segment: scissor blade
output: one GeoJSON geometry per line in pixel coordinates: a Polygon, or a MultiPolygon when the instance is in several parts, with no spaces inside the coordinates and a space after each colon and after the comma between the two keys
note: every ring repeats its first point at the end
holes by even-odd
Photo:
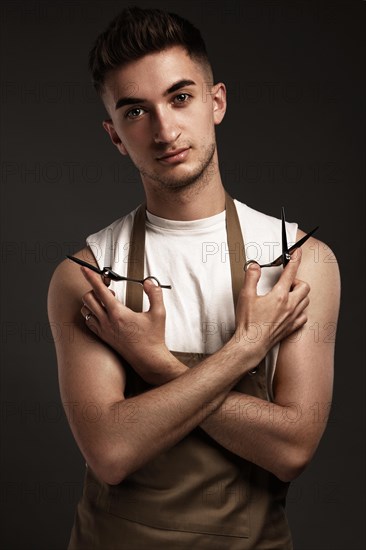
{"type": "MultiPolygon", "coordinates": [[[[317,226],[298,241],[288,249],[288,254],[290,254],[291,255],[294,251],[300,247],[307,241],[310,236],[312,236],[319,227],[320,226],[317,226]]],[[[284,260],[284,257],[281,253],[281,255],[271,262],[267,264],[260,265],[260,267],[278,267],[282,265],[286,265],[283,260],[284,260]]]]}
{"type": "Polygon", "coordinates": [[[95,272],[99,274],[103,274],[103,271],[93,265],[82,260],[76,257],[75,257],[68,255],[67,254],[67,258],[71,260],[80,265],[87,267],[95,272]]]}
{"type": "Polygon", "coordinates": [[[287,241],[286,228],[285,213],[284,208],[283,206],[281,210],[282,230],[282,262],[284,266],[288,264],[289,258],[289,254],[287,241]]]}
{"type": "Polygon", "coordinates": [[[113,254],[113,235],[112,228],[108,228],[107,231],[106,247],[104,259],[104,266],[111,268],[112,264],[113,254]]]}
{"type": "Polygon", "coordinates": [[[303,245],[309,238],[311,236],[312,236],[319,227],[320,226],[316,226],[315,228],[308,233],[293,245],[289,248],[288,252],[290,253],[292,252],[303,245]]]}
{"type": "Polygon", "coordinates": [[[112,280],[117,282],[119,281],[123,281],[128,280],[127,277],[123,276],[122,276],[111,270],[107,268],[104,269],[107,270],[106,278],[107,277],[112,280]]]}

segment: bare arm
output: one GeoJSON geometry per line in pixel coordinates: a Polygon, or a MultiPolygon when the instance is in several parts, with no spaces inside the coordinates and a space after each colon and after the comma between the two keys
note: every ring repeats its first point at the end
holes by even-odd
{"type": "MultiPolygon", "coordinates": [[[[215,354],[180,377],[131,399],[124,399],[125,373],[119,356],[123,355],[128,360],[135,359],[134,368],[144,369],[147,352],[150,367],[153,362],[160,369],[173,372],[180,365],[162,344],[161,323],[164,318],[161,291],[145,284],[152,306],[149,312],[136,314],[118,302],[101,282],[100,277],[87,270],[88,284],[74,264],[66,260],[57,269],[51,282],[49,294],[49,318],[54,331],[58,362],[61,394],[73,433],[81,451],[99,477],[109,483],[116,483],[158,454],[173,445],[200,423],[213,410],[203,406],[209,402],[218,407],[228,392],[243,375],[257,365],[270,346],[270,342],[260,341],[257,346],[249,345],[241,333],[239,339],[231,341],[215,354]],[[88,296],[93,313],[103,316],[103,324],[88,326],[105,341],[91,334],[80,314],[80,298],[88,296]],[[115,333],[123,336],[124,323],[128,324],[136,318],[139,322],[141,340],[136,344],[123,337],[118,339],[121,350],[115,343],[115,333]],[[70,339],[70,325],[73,329],[70,339]],[[131,411],[134,415],[131,422],[131,411]]],[[[277,340],[299,327],[304,321],[301,306],[307,290],[298,285],[298,291],[291,293],[291,306],[277,303],[277,296],[274,292],[267,300],[271,300],[272,321],[278,325],[277,340]]],[[[250,327],[251,318],[255,323],[265,307],[263,300],[257,300],[253,293],[253,280],[248,276],[247,290],[252,296],[251,317],[247,319],[241,328],[250,327]]],[[[288,286],[295,275],[297,267],[290,266],[287,272],[288,286]]],[[[93,261],[91,253],[86,250],[80,254],[89,261],[93,261]]]]}
{"type": "MultiPolygon", "coordinates": [[[[297,276],[311,284],[310,303],[307,309],[308,321],[301,330],[282,341],[276,367],[274,382],[274,404],[239,392],[230,392],[220,407],[201,423],[201,427],[212,437],[226,448],[274,473],[284,481],[288,481],[300,474],[313,455],[325,428],[332,397],[334,344],[339,305],[340,283],[337,263],[329,248],[321,242],[311,239],[304,248],[302,262],[297,276]],[[318,252],[315,262],[314,250],[318,252]]],[[[300,239],[304,234],[300,231],[297,238],[300,239]]]]}

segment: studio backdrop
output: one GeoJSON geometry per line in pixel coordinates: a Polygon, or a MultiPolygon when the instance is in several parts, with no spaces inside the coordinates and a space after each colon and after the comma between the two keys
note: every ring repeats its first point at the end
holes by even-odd
{"type": "MultiPolygon", "coordinates": [[[[310,467],[291,485],[287,508],[296,550],[360,550],[364,548],[364,433],[364,207],[364,23],[365,1],[221,1],[202,0],[133,2],[142,7],[157,7],[178,13],[199,27],[206,41],[216,80],[226,83],[228,94],[228,113],[216,131],[223,184],[232,196],[260,211],[278,217],[284,204],[288,221],[297,221],[304,232],[319,224],[318,238],[330,246],[339,262],[342,279],[342,301],[337,336],[334,397],[328,427],[310,467]]],[[[67,545],[76,503],[81,493],[84,462],[70,432],[59,396],[55,350],[47,319],[46,301],[49,282],[55,267],[69,254],[84,247],[85,238],[135,208],[144,199],[140,179],[133,165],[114,148],[101,123],[106,114],[91,85],[87,67],[87,54],[95,38],[127,3],[123,0],[55,1],[15,0],[1,2],[1,198],[2,220],[1,263],[2,268],[1,321],[1,548],[8,550],[64,550],[67,545]]],[[[313,403],[313,421],[323,423],[329,411],[313,403]]],[[[315,340],[321,327],[313,325],[315,340]]],[[[92,419],[93,409],[84,411],[92,419]]]]}

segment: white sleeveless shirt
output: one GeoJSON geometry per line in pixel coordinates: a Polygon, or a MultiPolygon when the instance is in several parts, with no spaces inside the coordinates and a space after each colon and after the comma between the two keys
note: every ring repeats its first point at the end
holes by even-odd
{"type": "MultiPolygon", "coordinates": [[[[150,275],[157,277],[161,284],[170,284],[173,289],[162,289],[166,311],[166,343],[169,350],[210,354],[221,348],[231,337],[235,329],[235,315],[232,294],[230,263],[230,254],[239,254],[239,250],[228,250],[226,231],[226,211],[207,218],[190,221],[167,220],[156,216],[147,211],[145,251],[145,276],[150,275]]],[[[234,199],[243,235],[247,260],[253,259],[261,263],[269,263],[281,254],[281,220],[261,213],[234,199]]],[[[111,251],[106,250],[108,229],[112,229],[113,245],[111,269],[121,275],[127,276],[128,256],[133,221],[137,208],[100,231],[87,237],[87,243],[93,253],[100,268],[104,267],[111,251]]],[[[257,291],[260,296],[270,291],[282,273],[282,267],[263,268],[257,291]]],[[[277,344],[266,357],[268,399],[272,399],[272,383],[279,346],[277,344]]],[[[126,282],[111,282],[110,287],[121,302],[125,304],[126,282]]],[[[296,242],[297,223],[286,223],[288,246],[296,242]]],[[[144,293],[143,312],[149,309],[148,298],[144,293]]]]}

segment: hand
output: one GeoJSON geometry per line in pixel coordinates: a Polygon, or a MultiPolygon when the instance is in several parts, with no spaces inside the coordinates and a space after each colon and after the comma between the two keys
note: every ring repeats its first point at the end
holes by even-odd
{"type": "Polygon", "coordinates": [[[236,329],[232,340],[247,348],[248,343],[253,346],[253,353],[258,354],[259,362],[273,346],[295,331],[301,328],[307,321],[307,316],[305,310],[309,303],[308,295],[310,288],[308,284],[295,278],[301,259],[301,249],[293,256],[283,271],[278,281],[270,292],[263,296],[257,296],[257,285],[261,275],[261,269],[258,264],[252,263],[247,270],[244,283],[239,296],[236,312],[236,329]]]}
{"type": "Polygon", "coordinates": [[[148,296],[150,303],[150,309],[146,312],[137,313],[125,306],[115,298],[114,293],[105,286],[99,276],[87,268],[81,268],[82,272],[93,289],[82,296],[83,305],[81,312],[89,329],[121,355],[147,383],[157,385],[164,382],[173,377],[174,358],[165,345],[165,319],[166,315],[161,288],[148,279],[144,283],[144,290],[148,296]]]}

